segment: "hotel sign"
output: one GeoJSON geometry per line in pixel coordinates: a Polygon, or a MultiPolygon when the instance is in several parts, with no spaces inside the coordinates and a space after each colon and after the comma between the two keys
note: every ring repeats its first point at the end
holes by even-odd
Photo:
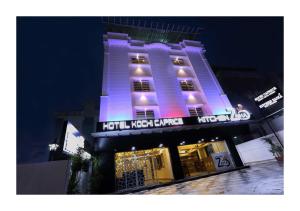
{"type": "Polygon", "coordinates": [[[170,127],[188,125],[195,125],[213,123],[224,122],[228,122],[243,121],[251,119],[251,114],[245,110],[241,110],[237,112],[233,109],[230,114],[225,114],[194,117],[172,118],[151,119],[135,120],[118,121],[102,122],[98,122],[97,127],[97,132],[114,131],[128,130],[137,129],[157,128],[170,127]]]}
{"type": "Polygon", "coordinates": [[[102,131],[122,130],[138,129],[145,128],[152,128],[169,127],[174,126],[183,125],[183,118],[167,118],[165,119],[145,119],[141,120],[123,121],[104,122],[100,122],[102,126],[102,131]]]}
{"type": "Polygon", "coordinates": [[[279,101],[283,99],[283,95],[282,94],[277,87],[275,87],[275,86],[268,90],[256,97],[255,98],[254,100],[259,108],[264,110],[265,109],[266,109],[273,105],[278,103],[279,101]]]}
{"type": "Polygon", "coordinates": [[[251,116],[251,114],[246,110],[241,110],[237,112],[234,111],[236,110],[232,110],[231,114],[224,114],[218,115],[206,116],[198,117],[198,122],[199,124],[206,123],[223,122],[231,122],[238,121],[249,120],[251,116]]]}

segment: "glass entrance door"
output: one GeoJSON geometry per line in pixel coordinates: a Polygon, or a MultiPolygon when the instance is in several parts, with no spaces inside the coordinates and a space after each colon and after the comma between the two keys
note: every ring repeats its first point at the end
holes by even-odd
{"type": "Polygon", "coordinates": [[[226,170],[234,167],[234,164],[231,158],[231,156],[226,144],[225,141],[212,141],[204,142],[197,144],[195,144],[178,146],[179,153],[181,164],[185,177],[199,176],[214,173],[214,172],[226,170]]]}
{"type": "Polygon", "coordinates": [[[115,154],[115,163],[116,189],[121,190],[142,187],[142,186],[153,185],[157,184],[171,181],[173,178],[173,176],[170,159],[169,152],[167,148],[155,148],[151,149],[135,151],[121,152],[115,154]]]}

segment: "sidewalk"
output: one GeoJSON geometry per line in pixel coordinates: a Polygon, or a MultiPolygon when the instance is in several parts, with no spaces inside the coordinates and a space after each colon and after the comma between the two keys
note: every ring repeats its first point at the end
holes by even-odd
{"type": "Polygon", "coordinates": [[[253,164],[251,164],[251,168],[244,169],[213,176],[205,178],[195,180],[149,190],[141,191],[133,194],[167,194],[165,195],[174,194],[233,194],[283,194],[283,163],[275,161],[269,161],[253,164]]]}

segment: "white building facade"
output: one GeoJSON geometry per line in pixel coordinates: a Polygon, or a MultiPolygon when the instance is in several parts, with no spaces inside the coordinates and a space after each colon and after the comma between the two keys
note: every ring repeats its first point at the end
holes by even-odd
{"type": "Polygon", "coordinates": [[[156,43],[146,43],[140,40],[133,40],[126,34],[108,32],[104,37],[104,63],[102,85],[102,91],[99,122],[109,121],[132,120],[150,118],[162,118],[185,117],[201,115],[214,115],[227,113],[232,107],[226,95],[223,91],[204,55],[205,50],[201,42],[185,40],[179,43],[174,44],[156,43]]]}

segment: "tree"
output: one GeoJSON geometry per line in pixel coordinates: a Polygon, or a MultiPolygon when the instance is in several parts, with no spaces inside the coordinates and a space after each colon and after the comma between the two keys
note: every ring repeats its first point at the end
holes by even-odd
{"type": "Polygon", "coordinates": [[[271,138],[266,138],[268,137],[264,138],[265,142],[269,143],[271,148],[269,150],[275,157],[276,158],[283,157],[283,151],[282,147],[279,146],[274,144],[275,143],[273,143],[271,138]]]}
{"type": "Polygon", "coordinates": [[[90,180],[90,192],[93,194],[97,194],[101,193],[101,187],[103,176],[101,172],[101,164],[100,157],[98,156],[92,156],[92,172],[90,180]]]}
{"type": "Polygon", "coordinates": [[[87,172],[89,167],[89,161],[82,158],[83,149],[79,148],[77,153],[76,154],[71,156],[71,173],[70,180],[69,180],[67,193],[70,194],[75,194],[79,193],[78,185],[79,183],[78,177],[78,172],[84,171],[87,172]]]}

